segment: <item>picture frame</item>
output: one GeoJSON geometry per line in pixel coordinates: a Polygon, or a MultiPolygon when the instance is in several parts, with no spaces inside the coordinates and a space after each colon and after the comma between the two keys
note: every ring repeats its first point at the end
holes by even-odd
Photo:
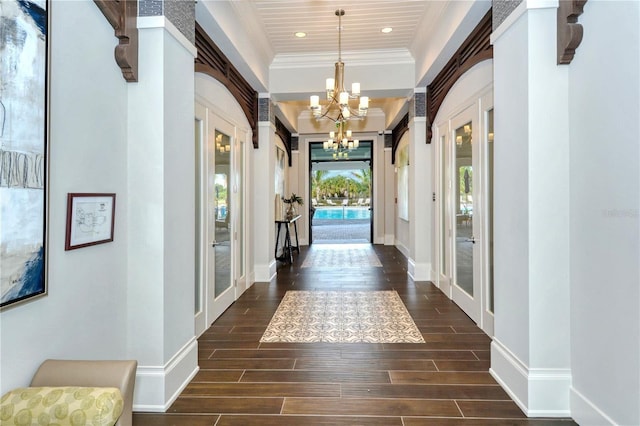
{"type": "Polygon", "coordinates": [[[67,222],[66,227],[65,250],[71,250],[114,241],[115,217],[115,211],[116,193],[69,193],[67,197],[67,222]]]}
{"type": "Polygon", "coordinates": [[[3,27],[0,33],[0,53],[6,66],[0,67],[0,161],[0,264],[0,311],[48,294],[47,274],[48,264],[48,195],[49,155],[48,135],[49,49],[50,1],[18,0],[3,0],[0,15],[3,27]]]}

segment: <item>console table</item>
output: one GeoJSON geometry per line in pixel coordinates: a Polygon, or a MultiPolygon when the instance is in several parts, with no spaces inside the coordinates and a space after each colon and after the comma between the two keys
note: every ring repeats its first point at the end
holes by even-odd
{"type": "Polygon", "coordinates": [[[285,263],[293,263],[294,258],[293,253],[295,251],[299,253],[299,245],[296,220],[297,221],[302,215],[297,215],[290,218],[276,219],[275,222],[277,230],[274,255],[276,259],[284,262],[285,263]],[[278,248],[281,229],[284,225],[284,239],[282,249],[282,255],[278,257],[278,248]],[[290,228],[291,223],[293,225],[296,243],[294,246],[292,243],[290,228]]]}

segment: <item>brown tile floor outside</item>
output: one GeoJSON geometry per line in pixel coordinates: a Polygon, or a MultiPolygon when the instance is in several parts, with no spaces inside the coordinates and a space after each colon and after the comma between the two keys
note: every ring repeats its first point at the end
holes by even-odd
{"type": "Polygon", "coordinates": [[[413,282],[406,274],[407,259],[394,247],[373,246],[384,267],[361,267],[338,269],[300,268],[304,257],[313,247],[303,249],[293,265],[279,266],[277,279],[270,283],[255,283],[199,339],[199,372],[165,414],[134,413],[134,425],[250,426],[289,425],[402,425],[406,426],[441,425],[557,425],[568,426],[576,424],[568,419],[528,419],[489,374],[490,340],[462,311],[429,282],[413,282]],[[353,291],[391,289],[397,291],[424,337],[425,344],[260,343],[261,336],[287,290],[338,290],[353,291]]]}

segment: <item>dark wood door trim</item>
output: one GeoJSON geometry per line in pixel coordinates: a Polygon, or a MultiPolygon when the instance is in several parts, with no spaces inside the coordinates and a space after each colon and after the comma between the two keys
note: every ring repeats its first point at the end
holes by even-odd
{"type": "Polygon", "coordinates": [[[492,32],[492,9],[490,9],[440,72],[427,87],[427,131],[426,144],[431,143],[432,137],[432,126],[436,116],[446,96],[453,86],[463,74],[475,65],[485,60],[493,59],[493,47],[490,41],[490,36],[492,32]]]}

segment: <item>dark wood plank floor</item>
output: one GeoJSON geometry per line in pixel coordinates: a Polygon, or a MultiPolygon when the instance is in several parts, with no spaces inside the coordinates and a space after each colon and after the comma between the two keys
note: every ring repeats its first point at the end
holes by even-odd
{"type": "Polygon", "coordinates": [[[407,259],[394,247],[372,245],[384,267],[345,268],[341,269],[301,268],[303,258],[312,248],[304,248],[293,266],[281,266],[273,283],[255,283],[199,338],[199,373],[165,414],[134,413],[134,425],[246,426],[293,425],[397,425],[412,426],[435,425],[524,425],[565,426],[576,425],[569,419],[528,419],[489,374],[490,358],[490,340],[459,308],[429,282],[413,282],[407,275],[407,259]],[[420,344],[259,343],[261,336],[287,290],[354,290],[397,290],[427,343],[420,344]]]}

